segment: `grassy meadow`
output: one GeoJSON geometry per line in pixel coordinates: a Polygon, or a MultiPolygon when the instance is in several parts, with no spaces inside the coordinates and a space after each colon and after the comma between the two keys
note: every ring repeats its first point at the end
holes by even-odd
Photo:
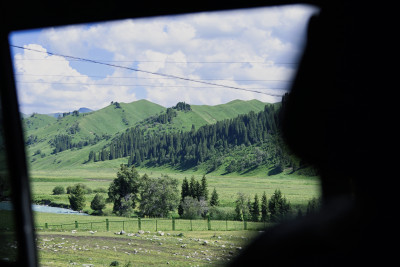
{"type": "Polygon", "coordinates": [[[251,231],[239,231],[207,232],[201,231],[183,232],[148,232],[132,236],[122,235],[106,232],[97,232],[93,234],[86,232],[43,232],[39,233],[37,240],[38,253],[41,266],[68,266],[72,265],[85,266],[206,266],[223,266],[235,257],[257,232],[251,231]]]}
{"type": "MultiPolygon", "coordinates": [[[[41,266],[66,266],[70,265],[91,266],[159,266],[167,265],[180,266],[224,265],[232,259],[260,229],[272,225],[258,222],[223,221],[191,220],[177,220],[172,223],[172,219],[142,218],[139,224],[138,218],[118,217],[112,214],[112,204],[108,202],[102,216],[91,216],[34,212],[35,227],[37,231],[37,245],[41,266]],[[122,230],[126,232],[121,235],[115,234],[122,230]],[[110,223],[107,229],[106,219],[110,223]]],[[[107,192],[110,184],[116,176],[121,164],[127,164],[128,157],[102,161],[88,160],[90,151],[98,152],[105,148],[112,140],[131,127],[140,127],[151,134],[179,131],[191,131],[193,125],[197,129],[204,125],[209,125],[224,119],[232,119],[240,114],[263,111],[266,103],[255,100],[245,101],[236,100],[225,104],[214,106],[193,105],[190,112],[179,111],[171,123],[165,124],[155,123],[154,118],[166,112],[166,108],[143,100],[130,103],[114,103],[100,110],[83,114],[71,114],[57,119],[41,114],[34,114],[23,120],[25,132],[33,202],[68,206],[68,194],[54,195],[52,190],[57,186],[66,187],[81,183],[91,190],[86,196],[85,213],[92,214],[90,203],[98,191],[107,199],[107,192]],[[70,148],[54,153],[55,136],[68,135],[73,143],[86,142],[90,144],[70,148]]],[[[300,209],[305,212],[308,201],[320,195],[320,185],[318,177],[308,177],[298,174],[291,165],[278,174],[268,175],[274,167],[274,157],[270,155],[271,162],[229,173],[225,169],[232,160],[246,158],[259,144],[232,149],[218,168],[210,169],[207,161],[185,170],[166,164],[156,167],[144,164],[138,170],[141,175],[146,174],[151,177],[159,177],[164,174],[176,179],[181,183],[185,177],[189,180],[193,175],[198,182],[206,174],[209,196],[215,187],[218,194],[221,210],[226,214],[234,211],[237,194],[242,192],[253,202],[256,193],[260,199],[265,191],[268,200],[278,188],[290,203],[294,215],[300,209]]],[[[276,153],[265,146],[264,159],[268,153],[276,153]]],[[[275,142],[265,143],[275,147],[275,142]]]]}
{"type": "MultiPolygon", "coordinates": [[[[227,207],[234,207],[234,202],[238,192],[246,194],[253,200],[255,193],[261,198],[264,191],[269,199],[276,189],[280,189],[285,196],[294,208],[304,207],[313,197],[318,197],[320,193],[320,184],[317,177],[307,177],[299,175],[289,175],[286,171],[280,174],[272,176],[265,176],[257,175],[253,176],[225,175],[212,174],[206,175],[210,194],[214,187],[218,193],[221,205],[227,207]]],[[[31,183],[34,199],[48,199],[55,203],[69,204],[67,194],[57,195],[53,195],[52,191],[55,186],[61,186],[66,187],[78,183],[82,183],[94,191],[90,194],[85,195],[87,203],[85,210],[90,211],[90,202],[95,195],[96,189],[108,190],[109,185],[116,176],[118,168],[103,168],[99,171],[87,169],[82,169],[51,171],[36,171],[31,173],[31,183]]],[[[158,177],[165,173],[181,182],[185,177],[189,180],[192,175],[199,181],[203,175],[198,172],[175,172],[167,168],[161,169],[137,169],[141,175],[147,173],[149,176],[158,177]]],[[[112,209],[111,203],[106,208],[106,213],[112,209]]],[[[103,193],[105,197],[107,193],[103,193]]]]}
{"type": "MultiPolygon", "coordinates": [[[[118,217],[112,214],[112,203],[106,205],[105,216],[88,216],[68,214],[58,214],[35,212],[34,217],[37,230],[37,246],[41,266],[64,266],[68,265],[99,266],[109,266],[118,262],[119,266],[222,266],[229,262],[257,233],[261,223],[248,222],[246,226],[248,230],[244,231],[243,222],[223,221],[211,221],[211,230],[207,230],[207,220],[197,220],[192,222],[188,220],[180,220],[176,222],[176,230],[172,231],[171,220],[142,219],[141,227],[146,233],[138,234],[138,218],[130,218],[118,217]],[[105,219],[110,221],[109,231],[106,231],[105,219]],[[119,235],[114,234],[124,229],[127,234],[119,235]],[[76,229],[75,221],[80,224],[76,229]],[[62,228],[56,225],[64,224],[62,228]],[[48,228],[44,228],[47,222],[48,228]]],[[[294,210],[300,207],[304,210],[309,200],[320,195],[318,177],[306,177],[285,172],[272,176],[265,176],[261,171],[250,176],[210,174],[206,175],[210,194],[215,186],[222,206],[233,209],[237,193],[241,192],[246,194],[252,199],[256,193],[260,198],[265,190],[268,199],[276,189],[280,190],[290,202],[294,210]]],[[[55,186],[67,186],[82,183],[94,191],[100,188],[106,190],[118,171],[114,164],[108,166],[109,162],[99,162],[98,168],[85,166],[79,169],[63,169],[47,171],[31,171],[31,178],[33,199],[48,199],[55,203],[69,204],[67,194],[53,195],[52,191],[55,186]]],[[[150,176],[158,176],[166,174],[177,179],[181,182],[185,177],[190,178],[193,174],[196,179],[200,180],[202,176],[200,171],[179,172],[166,168],[138,169],[141,175],[146,173],[150,176]]],[[[95,192],[86,195],[86,206],[84,211],[91,213],[90,202],[94,198],[95,192]]]]}

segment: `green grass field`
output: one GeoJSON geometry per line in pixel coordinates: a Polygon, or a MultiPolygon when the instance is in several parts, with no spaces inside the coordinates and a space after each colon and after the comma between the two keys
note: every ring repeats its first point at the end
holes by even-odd
{"type": "MultiPolygon", "coordinates": [[[[294,207],[305,205],[314,197],[318,197],[320,193],[320,185],[318,177],[308,177],[297,175],[290,175],[284,172],[280,174],[272,176],[261,176],[257,175],[253,176],[215,175],[206,175],[210,194],[214,187],[215,187],[219,195],[220,201],[222,206],[232,207],[237,194],[240,192],[246,194],[252,199],[256,193],[260,198],[264,191],[269,199],[276,189],[280,189],[281,191],[294,207]]],[[[66,194],[62,195],[52,195],[53,188],[60,185],[64,187],[78,183],[82,183],[93,190],[99,188],[108,189],[108,186],[115,177],[118,170],[115,166],[104,166],[112,161],[107,161],[102,164],[101,172],[94,169],[82,169],[51,171],[36,171],[31,174],[33,194],[35,198],[46,198],[58,203],[68,204],[68,198],[66,194]]],[[[188,180],[193,174],[196,179],[200,180],[202,175],[196,172],[178,173],[166,168],[164,169],[139,169],[140,174],[146,173],[150,176],[154,176],[158,177],[162,174],[166,174],[181,181],[186,177],[188,180]]],[[[86,195],[87,203],[89,209],[90,203],[96,193],[86,195]]]]}
{"type": "Polygon", "coordinates": [[[112,233],[98,232],[91,234],[87,232],[69,232],[40,232],[37,238],[38,252],[41,266],[67,266],[71,265],[86,266],[110,266],[113,262],[115,266],[213,266],[223,266],[235,257],[257,232],[251,231],[213,232],[166,232],[159,233],[153,232],[140,234],[132,236],[122,235],[116,235],[112,233]]]}
{"type": "MultiPolygon", "coordinates": [[[[176,220],[174,232],[171,219],[141,219],[141,229],[147,232],[138,236],[117,235],[114,233],[123,230],[127,233],[136,234],[139,230],[138,219],[112,216],[112,204],[108,204],[104,212],[110,216],[87,216],[67,214],[34,213],[35,224],[37,228],[37,243],[41,266],[64,266],[68,265],[109,266],[114,261],[118,261],[119,266],[200,266],[210,265],[215,266],[224,265],[229,262],[252,237],[258,233],[262,223],[247,222],[247,229],[245,232],[243,222],[223,221],[211,221],[211,230],[208,230],[207,220],[176,220]],[[108,232],[105,223],[106,218],[110,221],[108,232]],[[160,236],[156,231],[164,231],[166,235],[160,236]],[[78,229],[74,222],[78,221],[78,229]]],[[[300,207],[304,209],[309,200],[320,195],[320,184],[317,177],[307,177],[283,173],[273,176],[264,176],[255,174],[246,177],[237,175],[207,175],[208,186],[210,193],[215,187],[219,195],[222,206],[233,209],[237,192],[245,193],[252,199],[257,192],[260,198],[264,190],[269,198],[276,189],[280,189],[295,209],[300,207]]],[[[118,168],[106,161],[98,165],[99,169],[91,168],[48,170],[36,170],[31,172],[31,182],[34,199],[48,199],[55,203],[61,203],[68,204],[68,195],[51,195],[54,187],[60,185],[64,187],[78,183],[82,183],[93,190],[100,188],[107,189],[112,180],[116,177],[118,168]]],[[[190,178],[193,174],[199,181],[203,175],[197,172],[182,173],[166,168],[153,169],[139,169],[140,174],[146,173],[150,176],[159,176],[163,173],[182,181],[184,177],[190,178]]],[[[86,204],[85,211],[91,212],[90,203],[96,193],[86,195],[86,204]]]]}

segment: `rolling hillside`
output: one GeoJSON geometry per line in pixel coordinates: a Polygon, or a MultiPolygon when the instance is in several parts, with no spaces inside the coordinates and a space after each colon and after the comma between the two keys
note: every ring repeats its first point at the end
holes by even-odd
{"type": "MultiPolygon", "coordinates": [[[[251,111],[258,112],[263,110],[266,104],[256,100],[245,101],[237,100],[224,104],[214,106],[192,105],[190,112],[177,111],[176,115],[170,123],[162,124],[155,121],[158,116],[166,112],[167,108],[145,100],[141,100],[131,103],[113,103],[102,109],[87,113],[71,113],[57,119],[46,115],[36,114],[23,119],[27,148],[27,153],[32,169],[41,170],[78,168],[87,168],[91,165],[102,166],[114,164],[110,162],[98,162],[94,164],[84,165],[91,150],[98,151],[109,144],[111,140],[131,127],[138,126],[146,130],[151,130],[159,132],[190,131],[193,124],[196,129],[202,126],[226,119],[234,118],[240,114],[246,114],[251,111]],[[61,148],[55,152],[55,140],[59,137],[67,138],[71,145],[67,148],[61,148]]],[[[115,161],[116,166],[123,162],[121,158],[115,161]]]]}

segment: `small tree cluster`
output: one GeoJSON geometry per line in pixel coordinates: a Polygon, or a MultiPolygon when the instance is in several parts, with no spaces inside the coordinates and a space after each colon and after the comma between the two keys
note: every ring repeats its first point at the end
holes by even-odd
{"type": "Polygon", "coordinates": [[[283,219],[288,215],[291,210],[291,205],[282,194],[278,188],[271,197],[269,201],[268,200],[265,192],[263,193],[260,204],[259,198],[256,193],[252,202],[249,197],[242,193],[239,193],[235,202],[235,219],[238,220],[261,221],[264,222],[268,221],[275,222],[281,221],[283,219]]]}
{"type": "Polygon", "coordinates": [[[291,208],[290,201],[289,203],[285,197],[284,197],[279,189],[277,189],[271,197],[268,203],[268,208],[270,215],[270,221],[274,222],[278,222],[284,219],[288,214],[291,210],[291,208]]]}
{"type": "Polygon", "coordinates": [[[113,180],[109,188],[108,194],[110,202],[113,202],[113,212],[118,215],[123,216],[128,216],[132,215],[137,204],[141,215],[143,216],[158,217],[166,217],[172,211],[176,209],[179,203],[178,188],[178,181],[166,175],[163,175],[159,178],[151,178],[145,173],[141,178],[134,166],[130,168],[122,164],[120,169],[117,174],[117,178],[113,180]]]}
{"type": "Polygon", "coordinates": [[[184,102],[179,102],[175,105],[177,106],[173,106],[172,109],[175,109],[179,111],[190,111],[191,109],[191,108],[190,104],[188,104],[184,102]]]}
{"type": "MultiPolygon", "coordinates": [[[[189,183],[186,177],[185,177],[182,183],[181,198],[181,203],[178,208],[178,212],[181,217],[193,217],[192,215],[194,214],[191,210],[198,210],[194,213],[205,216],[208,210],[208,203],[207,205],[208,197],[208,193],[209,195],[208,189],[207,180],[204,174],[200,182],[192,176],[189,183]],[[187,215],[190,213],[191,215],[187,215]]],[[[218,201],[218,196],[214,196],[213,205],[215,205],[218,201]]]]}

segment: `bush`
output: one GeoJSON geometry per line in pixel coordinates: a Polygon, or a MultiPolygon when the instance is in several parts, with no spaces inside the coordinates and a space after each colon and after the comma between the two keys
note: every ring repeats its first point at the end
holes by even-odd
{"type": "Polygon", "coordinates": [[[53,195],[58,195],[65,194],[65,191],[64,187],[60,186],[55,186],[57,187],[54,187],[53,191],[53,195]]]}
{"type": "Polygon", "coordinates": [[[92,191],[95,193],[106,193],[109,191],[105,188],[97,188],[92,191]]]}
{"type": "Polygon", "coordinates": [[[235,209],[231,207],[212,207],[209,209],[210,219],[215,220],[234,220],[235,218],[235,209]]]}
{"type": "Polygon", "coordinates": [[[192,197],[188,196],[187,195],[181,203],[181,206],[183,211],[182,218],[187,219],[196,219],[200,218],[205,215],[208,211],[208,207],[207,202],[203,199],[198,200],[192,197]]]}
{"type": "Polygon", "coordinates": [[[83,190],[84,194],[91,194],[93,190],[85,185],[86,184],[81,183],[77,183],[79,184],[76,184],[72,186],[68,186],[66,190],[67,190],[67,194],[70,194],[75,192],[78,186],[83,190]]]}

